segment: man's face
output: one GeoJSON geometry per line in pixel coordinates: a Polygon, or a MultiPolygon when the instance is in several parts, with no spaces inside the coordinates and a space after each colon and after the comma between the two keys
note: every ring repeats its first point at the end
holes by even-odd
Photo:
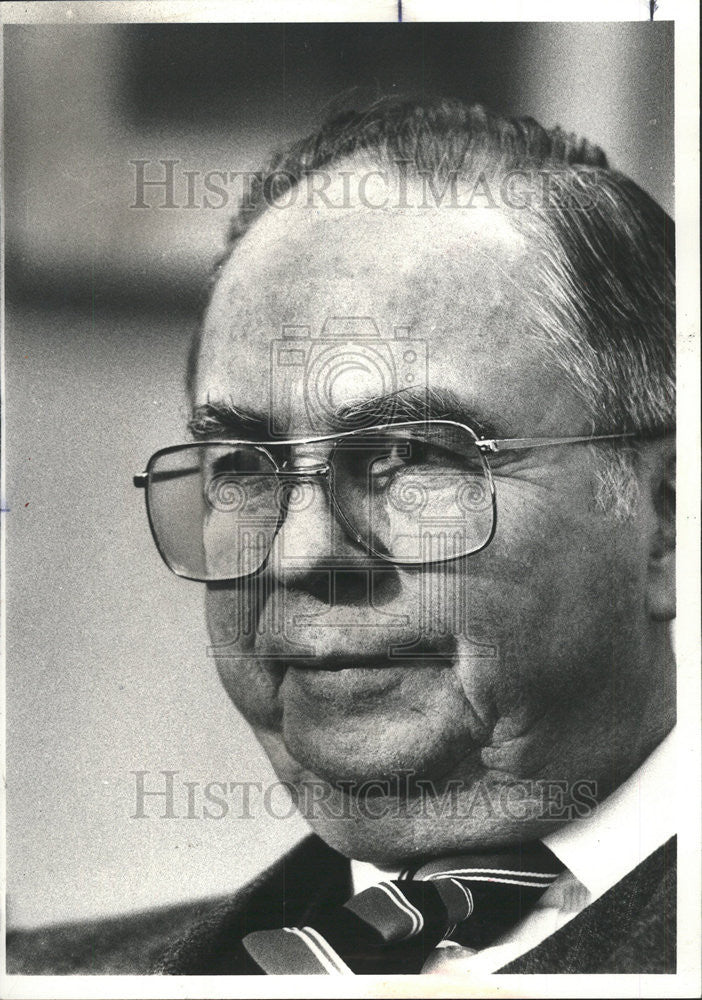
{"type": "MultiPolygon", "coordinates": [[[[543,799],[578,800],[577,781],[597,782],[598,797],[617,784],[638,762],[656,681],[645,653],[650,629],[644,596],[648,551],[639,518],[623,523],[595,508],[594,453],[585,445],[507,453],[491,461],[499,511],[495,537],[485,550],[454,562],[421,567],[378,566],[352,537],[338,530],[323,484],[307,485],[311,501],[289,511],[264,570],[256,579],[213,585],[207,591],[208,624],[223,684],[264,745],[279,776],[297,786],[323,780],[330,798],[311,820],[323,837],[348,855],[384,862],[463,847],[489,845],[537,834],[571,816],[543,799]],[[343,808],[369,779],[380,779],[365,813],[343,808]],[[397,772],[411,773],[409,797],[395,796],[397,772]],[[457,795],[443,817],[432,808],[452,786],[457,795]],[[341,569],[326,568],[332,549],[341,569]],[[566,782],[558,794],[544,781],[566,782]]],[[[540,292],[534,255],[499,210],[462,212],[440,209],[387,212],[360,207],[335,212],[321,208],[270,209],[246,236],[220,277],[206,320],[195,387],[195,404],[228,402],[258,418],[263,429],[282,421],[290,438],[325,433],[319,409],[310,415],[307,397],[275,382],[287,376],[272,360],[285,325],[308,325],[312,334],[300,350],[319,350],[320,329],[332,317],[370,317],[387,345],[398,327],[409,327],[412,342],[426,342],[427,370],[416,369],[417,384],[458,397],[468,422],[491,427],[500,437],[580,435],[590,431],[585,406],[549,362],[537,338],[530,334],[528,293],[540,292]]],[[[322,393],[329,408],[379,395],[378,374],[371,365],[340,365],[322,393]]],[[[294,448],[290,456],[299,463],[324,461],[328,444],[294,448]]],[[[363,351],[363,342],[353,343],[354,322],[344,356],[363,351]]]]}

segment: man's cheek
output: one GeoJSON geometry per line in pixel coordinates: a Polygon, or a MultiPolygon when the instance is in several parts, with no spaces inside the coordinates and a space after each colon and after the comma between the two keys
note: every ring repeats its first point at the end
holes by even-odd
{"type": "Polygon", "coordinates": [[[487,550],[465,561],[462,580],[456,580],[452,591],[464,597],[460,629],[457,638],[457,673],[467,696],[483,720],[519,713],[523,718],[539,710],[552,693],[554,683],[561,687],[578,668],[578,658],[587,655],[587,646],[597,642],[598,619],[611,600],[611,594],[602,591],[602,569],[593,555],[593,535],[576,539],[571,529],[558,519],[544,532],[526,531],[521,537],[510,533],[508,521],[487,550]],[[580,638],[574,645],[571,635],[580,638]]]}
{"type": "Polygon", "coordinates": [[[214,656],[241,655],[252,650],[256,633],[257,603],[256,592],[251,582],[251,577],[238,583],[229,583],[225,586],[217,584],[208,586],[205,599],[206,619],[211,642],[209,654],[214,656]]]}
{"type": "Polygon", "coordinates": [[[252,725],[274,726],[279,718],[278,689],[284,672],[283,665],[272,662],[263,664],[255,654],[254,647],[257,628],[256,591],[248,580],[238,585],[231,585],[226,588],[208,588],[206,595],[206,616],[210,639],[207,655],[214,659],[220,678],[230,698],[252,725]]]}

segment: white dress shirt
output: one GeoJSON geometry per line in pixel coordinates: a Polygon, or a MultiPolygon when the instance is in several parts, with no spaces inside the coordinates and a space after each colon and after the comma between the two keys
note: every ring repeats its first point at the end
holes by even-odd
{"type": "MultiPolygon", "coordinates": [[[[490,974],[539,945],[621,880],[676,833],[676,814],[672,776],[677,773],[675,757],[675,733],[674,729],[629,778],[585,818],[575,820],[541,839],[567,868],[543,895],[526,918],[491,946],[477,952],[450,941],[441,942],[424,965],[423,972],[430,974],[490,974]]],[[[396,878],[398,874],[380,870],[368,863],[351,861],[354,894],[383,880],[396,878]]]]}

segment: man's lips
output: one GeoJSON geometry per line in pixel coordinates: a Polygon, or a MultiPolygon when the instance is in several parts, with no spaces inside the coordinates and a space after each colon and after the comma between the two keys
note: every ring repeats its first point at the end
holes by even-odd
{"type": "Polygon", "coordinates": [[[364,654],[360,655],[333,655],[321,657],[295,658],[286,663],[288,667],[309,671],[328,671],[335,672],[352,669],[367,670],[384,670],[396,668],[419,668],[429,665],[436,665],[440,662],[445,666],[450,664],[452,658],[448,655],[426,653],[412,658],[393,656],[379,653],[375,655],[364,654]]]}
{"type": "Polygon", "coordinates": [[[283,694],[297,694],[309,697],[338,699],[345,696],[356,699],[364,699],[386,693],[423,671],[449,668],[452,663],[451,657],[428,655],[413,659],[392,657],[386,654],[373,656],[366,655],[360,656],[340,655],[289,661],[281,688],[283,694]]]}
{"type": "Polygon", "coordinates": [[[336,672],[348,669],[366,669],[381,670],[401,667],[414,669],[430,666],[449,666],[455,661],[456,646],[454,637],[425,636],[422,640],[393,638],[382,641],[353,641],[334,647],[332,643],[319,641],[316,653],[299,654],[291,650],[290,646],[270,641],[270,637],[264,636],[256,646],[255,655],[263,664],[274,663],[284,668],[296,668],[302,670],[336,672]]]}

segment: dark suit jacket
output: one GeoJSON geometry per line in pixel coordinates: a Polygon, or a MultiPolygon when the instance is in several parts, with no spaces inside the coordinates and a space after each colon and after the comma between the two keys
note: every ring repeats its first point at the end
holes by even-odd
{"type": "MultiPolygon", "coordinates": [[[[114,919],[8,934],[7,972],[30,974],[247,974],[255,971],[238,942],[252,930],[306,924],[319,908],[345,902],[351,894],[349,862],[314,836],[309,837],[235,896],[114,919]]],[[[587,909],[538,946],[499,971],[505,973],[675,973],[676,961],[676,842],[674,837],[587,909]]]]}

